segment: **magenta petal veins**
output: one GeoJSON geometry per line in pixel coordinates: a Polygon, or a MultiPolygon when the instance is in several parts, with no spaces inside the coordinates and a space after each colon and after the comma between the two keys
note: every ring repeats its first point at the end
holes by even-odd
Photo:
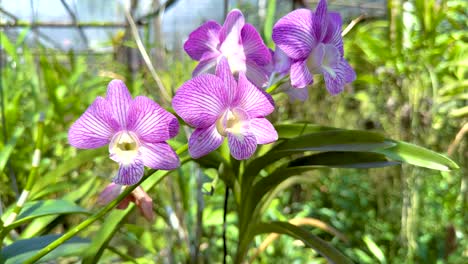
{"type": "Polygon", "coordinates": [[[258,144],[264,144],[276,141],[278,136],[270,122],[265,117],[274,111],[274,103],[272,97],[249,82],[244,73],[239,73],[239,81],[236,82],[230,69],[227,59],[223,57],[219,61],[216,71],[216,75],[207,74],[196,77],[183,84],[177,91],[172,103],[175,111],[185,122],[196,128],[189,139],[189,153],[194,158],[199,158],[215,150],[222,144],[223,140],[227,137],[232,156],[237,159],[246,159],[252,156],[258,144]]]}
{"type": "Polygon", "coordinates": [[[204,24],[192,32],[184,45],[184,49],[192,59],[199,61],[198,65],[193,72],[193,77],[206,73],[214,73],[215,68],[219,64],[221,57],[225,57],[233,74],[243,73],[248,76],[250,81],[254,83],[257,87],[261,87],[268,82],[268,73],[264,69],[271,61],[271,54],[256,29],[251,25],[245,22],[245,18],[240,10],[232,10],[227,16],[223,26],[214,21],[209,21],[204,24]]]}
{"type": "Polygon", "coordinates": [[[147,97],[139,96],[133,99],[124,83],[119,80],[113,80],[109,83],[106,98],[98,97],[88,109],[71,127],[68,134],[70,144],[78,148],[97,148],[109,144],[109,155],[111,159],[119,163],[119,169],[117,174],[113,179],[114,183],[122,185],[134,185],[142,178],[145,165],[151,168],[168,170],[177,168],[179,164],[179,159],[165,141],[177,135],[179,129],[179,125],[176,117],[162,108],[156,103],[147,97]]]}
{"type": "Polygon", "coordinates": [[[320,0],[315,11],[304,9],[295,10],[282,18],[274,25],[272,37],[277,46],[283,50],[289,58],[293,61],[291,67],[291,83],[293,87],[302,88],[312,84],[313,80],[312,74],[323,74],[327,90],[333,95],[340,93],[344,88],[345,84],[349,83],[355,80],[355,72],[344,58],[343,45],[343,41],[341,35],[341,17],[338,13],[332,12],[328,12],[326,0],[320,0]]]}

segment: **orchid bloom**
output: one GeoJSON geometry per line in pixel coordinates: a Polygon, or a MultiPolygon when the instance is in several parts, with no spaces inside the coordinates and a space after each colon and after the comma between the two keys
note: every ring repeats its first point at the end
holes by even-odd
{"type": "Polygon", "coordinates": [[[292,60],[290,77],[292,86],[298,88],[303,88],[313,83],[313,74],[323,74],[327,90],[330,94],[335,95],[343,91],[345,84],[354,81],[356,77],[355,72],[344,58],[343,41],[341,35],[341,31],[342,19],[338,12],[327,12],[327,5],[326,0],[321,0],[316,8],[315,12],[307,9],[299,9],[292,12],[283,17],[274,25],[272,37],[274,41],[288,56],[292,60]]]}
{"type": "MultiPolygon", "coordinates": [[[[153,209],[152,198],[145,192],[141,186],[139,186],[133,190],[130,195],[126,197],[118,204],[117,208],[122,210],[127,208],[130,202],[134,202],[139,209],[141,214],[150,222],[154,221],[154,214],[153,209]]],[[[100,205],[105,205],[107,204],[116,198],[121,194],[125,187],[125,186],[113,183],[110,183],[100,194],[96,203],[100,205]]]]}
{"type": "Polygon", "coordinates": [[[232,10],[227,16],[223,26],[214,21],[208,21],[191,33],[184,45],[184,49],[192,59],[200,62],[193,72],[194,77],[204,73],[214,73],[216,66],[222,57],[226,57],[229,63],[230,68],[233,74],[244,73],[250,81],[260,88],[268,82],[268,74],[265,70],[265,66],[271,62],[271,54],[253,25],[245,23],[244,16],[240,10],[232,10]]]}
{"type": "MultiPolygon", "coordinates": [[[[270,82],[273,83],[278,82],[288,74],[290,74],[291,60],[283,50],[277,46],[272,56],[272,62],[270,66],[271,72],[270,78],[270,82]]],[[[307,100],[308,96],[308,92],[307,89],[299,89],[292,87],[290,83],[284,83],[279,86],[279,90],[283,91],[289,95],[290,103],[296,100],[303,101],[307,100]]]]}
{"type": "Polygon", "coordinates": [[[98,97],[79,119],[72,125],[68,133],[68,140],[72,146],[83,149],[91,149],[109,145],[110,158],[119,163],[119,169],[117,174],[113,179],[113,183],[124,185],[134,185],[142,178],[145,166],[155,169],[170,170],[177,168],[180,164],[179,159],[175,152],[165,141],[177,135],[179,127],[178,121],[176,117],[162,108],[156,103],[147,97],[139,96],[133,99],[124,83],[119,80],[114,80],[109,83],[106,98],[98,97]]]}
{"type": "Polygon", "coordinates": [[[236,159],[241,160],[251,157],[255,151],[258,144],[266,144],[276,141],[278,137],[277,133],[272,124],[265,117],[274,111],[274,103],[272,97],[249,82],[243,72],[239,72],[239,79],[237,83],[231,72],[228,62],[225,58],[221,58],[216,69],[216,75],[208,74],[201,75],[186,82],[178,89],[172,101],[174,110],[184,121],[195,129],[189,139],[189,153],[194,158],[199,158],[217,149],[222,143],[226,136],[232,156],[236,159]]]}

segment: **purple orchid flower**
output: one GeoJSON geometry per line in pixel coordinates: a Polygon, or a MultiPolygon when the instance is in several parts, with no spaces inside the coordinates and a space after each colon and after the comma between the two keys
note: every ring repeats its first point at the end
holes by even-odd
{"type": "Polygon", "coordinates": [[[177,135],[179,127],[178,121],[176,117],[162,108],[148,97],[138,96],[133,100],[125,84],[119,80],[114,80],[109,83],[106,98],[98,97],[79,119],[72,125],[68,133],[69,142],[72,146],[83,149],[93,149],[109,144],[110,158],[120,164],[117,176],[113,178],[114,183],[122,185],[134,185],[142,178],[145,166],[155,169],[171,170],[177,168],[180,164],[178,156],[165,141],[177,135]]]}
{"type": "Polygon", "coordinates": [[[272,97],[249,82],[243,72],[239,72],[239,79],[237,83],[231,72],[228,62],[225,58],[221,58],[216,69],[216,75],[206,74],[193,78],[182,85],[177,91],[172,101],[173,107],[177,114],[189,125],[196,128],[189,140],[189,153],[194,158],[199,158],[218,148],[227,136],[230,150],[233,157],[239,160],[246,159],[252,156],[258,144],[266,144],[276,141],[278,137],[277,133],[272,124],[265,117],[274,111],[274,103],[272,97]]]}
{"type": "Polygon", "coordinates": [[[188,40],[184,43],[184,48],[188,55],[193,59],[200,62],[193,72],[194,77],[204,73],[214,73],[216,66],[219,62],[221,57],[226,57],[229,63],[231,71],[235,74],[242,72],[246,75],[248,79],[258,87],[261,87],[267,83],[268,79],[268,74],[265,70],[265,66],[269,64],[271,60],[271,56],[261,37],[256,30],[254,26],[245,22],[242,12],[238,10],[232,10],[227,16],[223,26],[219,25],[216,21],[208,21],[190,34],[188,40]]]}
{"type": "Polygon", "coordinates": [[[293,11],[282,18],[274,25],[272,37],[275,43],[292,59],[291,70],[291,83],[293,87],[302,88],[313,83],[313,74],[323,74],[326,86],[331,95],[335,95],[343,91],[345,84],[355,80],[356,74],[349,64],[344,58],[343,41],[341,35],[341,29],[342,21],[339,13],[333,12],[327,12],[327,5],[326,0],[321,0],[316,8],[315,13],[307,9],[301,9],[293,11]]]}
{"type": "MultiPolygon", "coordinates": [[[[270,77],[270,85],[276,82],[281,81],[281,79],[290,74],[291,60],[283,50],[277,46],[274,52],[272,50],[272,62],[269,66],[270,72],[271,72],[270,77]]],[[[291,84],[286,82],[280,85],[278,89],[288,94],[290,102],[294,102],[296,100],[303,101],[307,100],[308,96],[308,90],[304,88],[295,88],[291,86],[291,84]]]]}

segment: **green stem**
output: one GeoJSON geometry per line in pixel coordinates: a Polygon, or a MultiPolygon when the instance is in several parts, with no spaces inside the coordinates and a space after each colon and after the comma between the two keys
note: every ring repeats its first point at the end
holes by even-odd
{"type": "MultiPolygon", "coordinates": [[[[14,207],[12,212],[9,216],[5,221],[5,226],[12,224],[15,220],[17,216],[26,202],[28,198],[34,181],[38,176],[41,153],[41,151],[43,144],[44,120],[44,115],[45,114],[41,113],[37,125],[37,135],[34,152],[33,154],[31,168],[30,173],[27,180],[27,183],[16,203],[15,207],[14,207]]],[[[0,236],[0,242],[2,242],[5,236],[7,231],[3,231],[0,236]]],[[[8,228],[5,229],[8,230],[8,228]]]]}
{"type": "Polygon", "coordinates": [[[270,94],[274,92],[276,90],[283,84],[289,80],[289,74],[287,75],[266,89],[266,92],[270,94]]]}
{"type": "MultiPolygon", "coordinates": [[[[106,214],[116,206],[128,195],[136,188],[157,171],[155,170],[149,170],[137,184],[128,187],[115,199],[108,204],[98,212],[87,219],[80,224],[75,227],[71,229],[53,242],[38,252],[32,257],[25,261],[24,264],[29,264],[34,263],[53,250],[83,230],[102,217],[106,214]]],[[[188,149],[188,145],[186,144],[175,151],[179,155],[184,152],[188,149]]]]}

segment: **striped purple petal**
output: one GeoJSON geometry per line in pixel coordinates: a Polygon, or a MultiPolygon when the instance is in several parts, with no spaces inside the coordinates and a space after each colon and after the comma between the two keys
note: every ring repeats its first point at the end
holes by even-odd
{"type": "Polygon", "coordinates": [[[246,76],[242,73],[239,74],[238,89],[238,96],[237,101],[239,107],[246,111],[250,118],[261,117],[267,116],[274,111],[274,102],[271,96],[263,90],[256,87],[251,83],[247,80],[246,76]]]}
{"type": "Polygon", "coordinates": [[[324,70],[324,78],[326,87],[330,94],[335,95],[343,91],[345,84],[354,81],[356,76],[354,71],[351,67],[346,60],[342,59],[334,69],[332,74],[324,70]]]}
{"type": "Polygon", "coordinates": [[[313,83],[313,77],[309,70],[307,66],[306,61],[297,61],[292,63],[291,68],[290,77],[291,81],[291,85],[296,88],[303,88],[313,83]]]}
{"type": "Polygon", "coordinates": [[[120,164],[118,172],[116,177],[114,177],[112,181],[117,184],[124,185],[133,185],[139,182],[139,180],[143,177],[144,171],[144,166],[140,159],[135,159],[133,163],[124,165],[120,164]]]}
{"type": "Polygon", "coordinates": [[[188,39],[184,45],[184,49],[191,58],[198,61],[203,57],[213,53],[218,53],[217,49],[220,42],[219,39],[219,32],[221,29],[221,25],[214,21],[209,21],[204,24],[195,30],[190,34],[188,39]]]}
{"type": "Polygon", "coordinates": [[[120,124],[121,128],[125,129],[127,124],[127,111],[129,106],[132,99],[131,95],[123,81],[119,80],[112,80],[108,85],[106,99],[111,105],[111,110],[115,120],[120,124]]]}
{"type": "Polygon", "coordinates": [[[209,56],[203,56],[199,63],[193,71],[192,76],[194,77],[198,76],[202,74],[211,73],[209,74],[214,74],[219,59],[219,55],[213,53],[212,55],[210,52],[209,56]]]}
{"type": "Polygon", "coordinates": [[[275,129],[271,123],[265,118],[256,118],[251,120],[250,121],[250,132],[254,134],[255,135],[257,144],[266,144],[274,142],[278,139],[278,135],[275,129]]]}
{"type": "Polygon", "coordinates": [[[246,70],[245,74],[248,80],[256,86],[259,87],[264,87],[268,82],[269,76],[268,67],[266,66],[260,66],[252,60],[250,60],[250,59],[246,61],[246,70]]]}
{"type": "Polygon", "coordinates": [[[325,37],[327,32],[328,20],[327,5],[326,0],[320,0],[320,1],[317,6],[312,20],[312,32],[314,37],[317,42],[322,42],[325,37]]]}
{"type": "Polygon", "coordinates": [[[172,104],[175,111],[186,123],[193,127],[208,127],[215,123],[220,113],[226,106],[225,98],[226,98],[224,83],[219,77],[212,75],[207,74],[198,76],[186,82],[178,89],[172,101],[172,104]]]}
{"type": "Polygon", "coordinates": [[[103,97],[97,97],[95,101],[88,108],[85,112],[71,127],[68,132],[68,139],[70,144],[76,148],[87,149],[99,148],[109,143],[113,135],[119,128],[118,122],[113,118],[110,104],[103,97]]]}
{"type": "Polygon", "coordinates": [[[242,135],[235,135],[228,132],[228,143],[230,150],[231,154],[235,159],[240,160],[244,160],[250,158],[254,153],[256,149],[257,145],[257,140],[254,134],[248,132],[242,135]]]}
{"type": "Polygon", "coordinates": [[[191,156],[196,159],[206,155],[211,152],[215,150],[222,144],[224,137],[219,134],[216,128],[215,124],[205,128],[199,128],[195,129],[189,139],[189,152],[191,156]]]}
{"type": "Polygon", "coordinates": [[[228,104],[229,104],[233,101],[236,96],[237,92],[237,83],[231,71],[230,67],[226,58],[222,56],[216,68],[216,76],[220,78],[223,82],[224,86],[222,87],[226,90],[224,94],[226,97],[222,99],[228,104]]]}
{"type": "Polygon", "coordinates": [[[290,69],[291,65],[291,61],[289,57],[287,55],[281,48],[277,47],[276,47],[273,58],[274,64],[274,71],[280,74],[280,75],[284,75],[288,73],[290,69]]]}
{"type": "Polygon", "coordinates": [[[250,24],[245,24],[241,32],[242,43],[246,58],[253,61],[260,66],[264,66],[271,62],[272,58],[271,59],[271,54],[269,50],[264,43],[261,37],[257,31],[255,27],[250,24]]]}
{"type": "Polygon", "coordinates": [[[223,25],[219,33],[219,38],[221,43],[231,46],[236,44],[240,44],[241,31],[245,24],[245,20],[243,15],[240,10],[235,9],[230,11],[227,16],[223,25]]]}
{"type": "Polygon", "coordinates": [[[174,150],[165,142],[160,142],[158,143],[145,143],[141,146],[140,146],[139,150],[141,154],[141,159],[144,165],[153,169],[168,170],[172,170],[177,168],[181,165],[178,157],[174,150]]]}
{"type": "Polygon", "coordinates": [[[306,59],[316,43],[313,37],[312,32],[313,12],[307,9],[298,9],[286,15],[277,22],[274,27],[272,37],[277,46],[278,46],[291,58],[295,60],[302,60],[306,59]]]}
{"type": "Polygon", "coordinates": [[[327,33],[323,39],[323,43],[327,43],[331,44],[336,47],[339,51],[341,56],[344,56],[343,41],[341,34],[342,23],[342,19],[340,14],[335,12],[330,12],[328,15],[328,22],[327,33]]]}
{"type": "Polygon", "coordinates": [[[128,110],[128,130],[137,134],[141,141],[148,142],[159,142],[167,140],[177,135],[179,128],[178,121],[176,117],[161,107],[149,98],[142,96],[138,96],[132,101],[128,110]]]}

